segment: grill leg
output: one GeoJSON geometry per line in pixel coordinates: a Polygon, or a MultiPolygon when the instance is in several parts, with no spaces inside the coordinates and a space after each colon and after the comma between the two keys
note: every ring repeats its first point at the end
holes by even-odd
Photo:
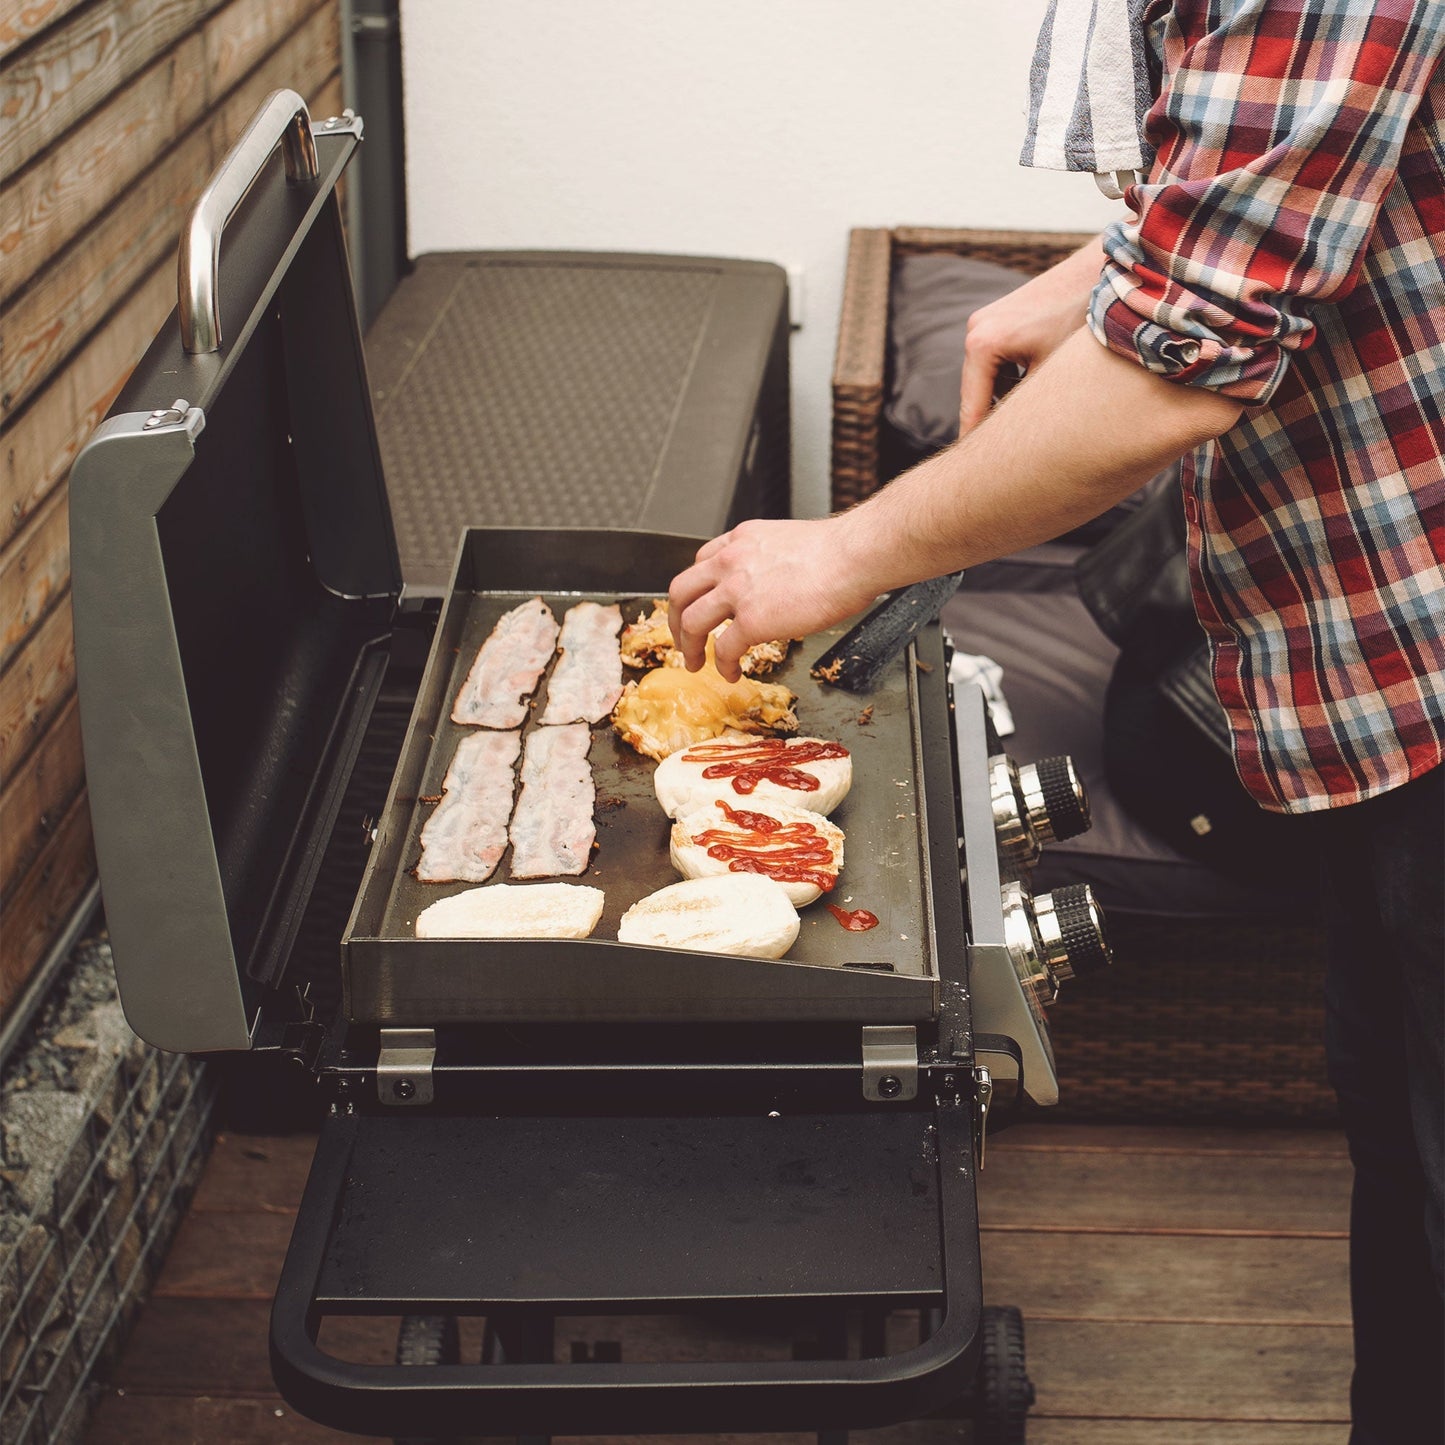
{"type": "MultiPolygon", "coordinates": [[[[844,1313],[836,1311],[824,1315],[819,1322],[818,1335],[819,1357],[825,1359],[847,1359],[849,1354],[848,1320],[844,1313]]],[[[848,1430],[827,1430],[817,1432],[817,1445],[848,1445],[848,1430]]]]}
{"type": "Polygon", "coordinates": [[[862,1314],[860,1345],[860,1358],[879,1358],[887,1354],[886,1335],[888,1311],[864,1307],[862,1314]]]}
{"type": "MultiPolygon", "coordinates": [[[[483,1363],[551,1363],[553,1359],[554,1322],[551,1316],[533,1312],[521,1312],[488,1319],[483,1348],[483,1363]]],[[[551,1436],[529,1435],[516,1437],[515,1445],[550,1445],[551,1436]]]]}

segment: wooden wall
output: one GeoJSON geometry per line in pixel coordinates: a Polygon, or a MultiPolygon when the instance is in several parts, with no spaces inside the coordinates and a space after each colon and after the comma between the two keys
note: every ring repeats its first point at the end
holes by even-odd
{"type": "Polygon", "coordinates": [[[76,698],[69,590],[67,474],[74,457],[175,303],[177,238],[185,212],[265,94],[283,85],[301,92],[321,118],[341,110],[338,0],[0,0],[0,802],[0,1016],[9,1008],[94,877],[76,698]]]}

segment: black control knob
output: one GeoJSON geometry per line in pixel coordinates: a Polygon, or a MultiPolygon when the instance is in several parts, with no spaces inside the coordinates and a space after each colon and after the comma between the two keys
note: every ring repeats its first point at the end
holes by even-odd
{"type": "Polygon", "coordinates": [[[1092,823],[1086,790],[1076,774],[1071,759],[1066,755],[1056,755],[1019,769],[1019,782],[1030,824],[1045,841],[1062,841],[1086,832],[1092,823]]]}
{"type": "Polygon", "coordinates": [[[1113,959],[1101,913],[1088,885],[1069,885],[1034,898],[1035,920],[1049,970],[1059,980],[1085,976],[1109,966],[1113,959]]]}

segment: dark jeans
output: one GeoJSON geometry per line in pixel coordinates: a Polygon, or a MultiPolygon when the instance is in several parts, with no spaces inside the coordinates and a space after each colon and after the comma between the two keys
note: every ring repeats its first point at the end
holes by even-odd
{"type": "Polygon", "coordinates": [[[1356,1172],[1352,1200],[1350,1261],[1355,1350],[1351,1445],[1436,1445],[1445,1440],[1445,1244],[1442,1240],[1442,1206],[1445,1202],[1445,916],[1445,767],[1361,805],[1339,809],[1322,820],[1328,954],[1325,989],[1327,1058],[1356,1172]]]}

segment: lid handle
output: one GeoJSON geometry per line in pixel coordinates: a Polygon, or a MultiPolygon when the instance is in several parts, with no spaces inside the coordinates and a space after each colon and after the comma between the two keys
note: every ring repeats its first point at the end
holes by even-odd
{"type": "Polygon", "coordinates": [[[279,144],[282,148],[287,182],[293,184],[317,180],[320,171],[307,103],[294,90],[280,89],[268,96],[192,207],[181,234],[178,264],[178,304],[182,344],[188,354],[215,353],[222,343],[217,292],[221,232],[279,144]]]}

